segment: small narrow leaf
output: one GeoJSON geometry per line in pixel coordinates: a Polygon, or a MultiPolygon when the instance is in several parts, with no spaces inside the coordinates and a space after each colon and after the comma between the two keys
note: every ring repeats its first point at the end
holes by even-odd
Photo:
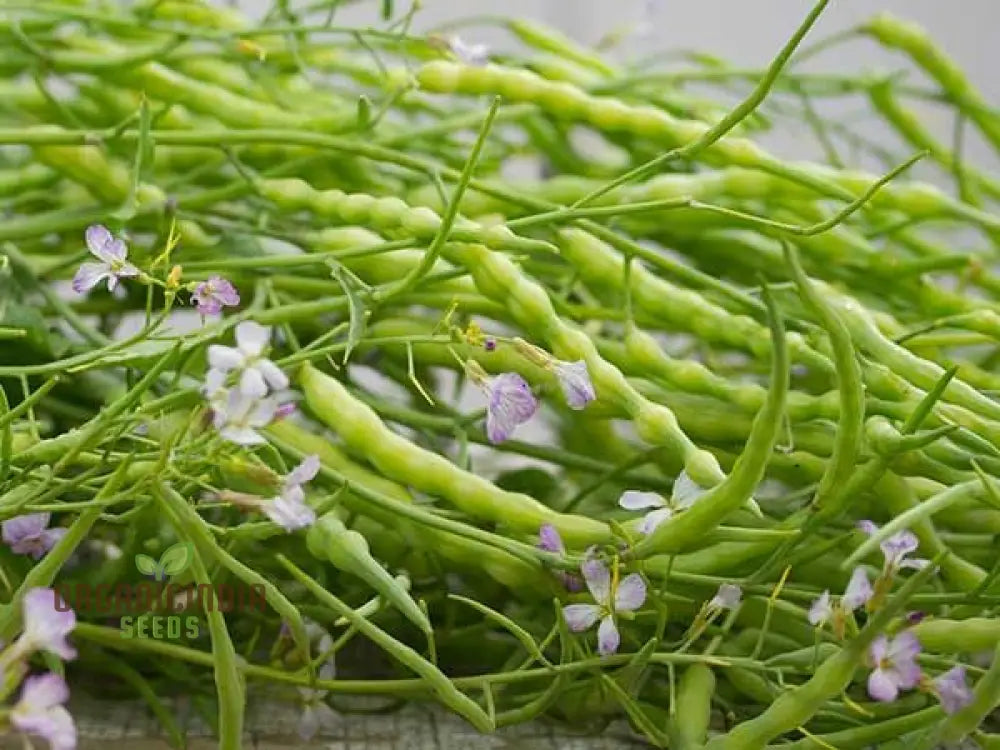
{"type": "Polygon", "coordinates": [[[331,265],[331,274],[338,282],[344,291],[348,301],[350,320],[348,332],[348,338],[344,353],[343,363],[346,363],[351,353],[363,336],[366,328],[366,312],[360,294],[360,290],[354,278],[339,265],[331,265]]]}

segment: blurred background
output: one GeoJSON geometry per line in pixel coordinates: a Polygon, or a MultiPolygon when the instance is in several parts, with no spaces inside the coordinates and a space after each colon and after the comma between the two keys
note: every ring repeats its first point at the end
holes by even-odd
{"type": "MultiPolygon", "coordinates": [[[[516,49],[516,40],[487,22],[491,16],[517,17],[545,22],[587,46],[603,46],[609,59],[627,66],[657,54],[667,69],[681,70],[693,67],[678,54],[689,51],[711,53],[738,68],[756,72],[766,66],[814,4],[811,0],[698,0],[684,3],[670,0],[456,0],[423,0],[412,24],[416,33],[447,29],[469,43],[483,42],[498,50],[516,49]],[[451,27],[459,19],[478,19],[480,23],[451,27]]],[[[805,46],[850,29],[876,13],[885,12],[914,21],[932,32],[935,40],[965,71],[990,102],[1000,102],[1000,40],[996,37],[1000,21],[1000,3],[995,0],[967,0],[957,3],[940,0],[832,0],[805,42],[805,46]]],[[[903,58],[866,39],[854,37],[795,65],[796,70],[856,76],[863,74],[882,75],[907,71],[899,81],[908,85],[927,85],[920,75],[908,69],[903,58]]],[[[869,114],[869,104],[861,97],[839,97],[813,100],[817,115],[827,121],[846,123],[902,159],[911,152],[869,114]]],[[[784,158],[823,158],[823,152],[812,132],[795,118],[777,122],[774,131],[754,134],[754,138],[784,158]]],[[[919,114],[926,128],[951,145],[955,127],[953,114],[929,101],[909,100],[908,104],[919,114]]],[[[336,23],[381,25],[379,0],[344,1],[335,12],[336,23]]],[[[967,127],[963,139],[963,151],[987,170],[1000,168],[994,153],[967,127]]],[[[848,164],[883,172],[884,162],[862,152],[843,155],[848,164]]],[[[918,165],[913,174],[943,184],[948,181],[930,165],[918,165]]],[[[240,5],[256,15],[266,12],[271,0],[241,0],[240,5]]],[[[752,88],[749,81],[728,90],[733,102],[752,88]]],[[[411,6],[408,0],[394,2],[397,18],[411,6]]],[[[697,84],[685,84],[685,91],[698,92],[697,84]]],[[[719,86],[710,89],[712,98],[720,98],[719,86]]]]}

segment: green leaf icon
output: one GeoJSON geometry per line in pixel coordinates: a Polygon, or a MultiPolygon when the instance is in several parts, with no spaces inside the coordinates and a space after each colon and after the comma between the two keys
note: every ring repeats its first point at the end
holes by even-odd
{"type": "Polygon", "coordinates": [[[159,565],[166,575],[174,576],[180,573],[189,565],[192,555],[191,544],[180,542],[166,549],[161,557],[159,565]]]}
{"type": "Polygon", "coordinates": [[[145,575],[155,575],[158,567],[156,560],[147,555],[140,553],[135,556],[135,561],[138,571],[145,575]]]}

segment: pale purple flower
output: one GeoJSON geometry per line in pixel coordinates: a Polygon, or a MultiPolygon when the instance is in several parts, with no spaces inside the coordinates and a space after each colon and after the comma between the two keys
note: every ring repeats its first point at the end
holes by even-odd
{"type": "Polygon", "coordinates": [[[120,279],[139,276],[140,270],[127,261],[127,247],[121,239],[115,238],[107,228],[101,225],[92,225],[85,230],[85,239],[88,249],[100,262],[83,262],[72,280],[72,288],[78,293],[88,292],[103,280],[107,278],[107,287],[110,292],[114,291],[120,279]]]}
{"type": "Polygon", "coordinates": [[[957,712],[973,701],[973,693],[966,683],[966,674],[964,665],[959,664],[936,678],[933,682],[934,687],[945,713],[952,714],[957,712]]]}
{"type": "Polygon", "coordinates": [[[604,655],[615,654],[620,644],[620,637],[615,620],[615,615],[620,612],[632,612],[643,605],[646,595],[646,586],[640,575],[634,573],[627,576],[619,582],[617,587],[613,592],[610,572],[606,565],[598,559],[588,558],[581,567],[584,580],[596,604],[571,604],[563,607],[563,615],[569,629],[575,632],[587,630],[600,620],[598,631],[598,653],[604,655]]]}
{"type": "Polygon", "coordinates": [[[579,360],[574,362],[557,361],[552,367],[558,382],[564,394],[567,403],[573,410],[580,410],[597,397],[585,361],[579,360]]]}
{"type": "Polygon", "coordinates": [[[262,504],[261,509],[269,519],[290,532],[311,526],[316,520],[315,511],[306,504],[304,491],[301,486],[314,478],[320,469],[320,461],[318,455],[309,455],[286,476],[284,488],[280,495],[262,504]]]}
{"type": "Polygon", "coordinates": [[[904,631],[890,641],[885,635],[878,636],[871,645],[869,655],[874,668],[868,679],[868,693],[873,699],[884,702],[893,702],[901,690],[913,689],[920,681],[921,671],[916,659],[921,650],[919,641],[912,632],[904,631]]]}
{"type": "Polygon", "coordinates": [[[236,327],[235,336],[237,347],[214,345],[208,346],[208,359],[211,369],[225,373],[232,371],[240,372],[239,390],[245,395],[253,397],[263,397],[268,393],[268,389],[279,391],[288,387],[289,381],[286,375],[270,360],[263,355],[271,337],[271,329],[251,321],[243,321],[236,327]]]}
{"type": "MultiPolygon", "coordinates": [[[[566,555],[566,550],[557,528],[551,524],[544,524],[540,527],[537,547],[542,550],[560,555],[566,555]]],[[[582,582],[578,576],[558,569],[554,574],[568,591],[575,592],[582,589],[582,582]]]]}
{"type": "MultiPolygon", "coordinates": [[[[919,541],[913,533],[907,530],[903,530],[893,534],[880,543],[880,548],[884,557],[884,566],[886,571],[895,571],[904,567],[919,570],[929,565],[929,560],[918,558],[908,558],[909,554],[917,550],[919,546],[919,541]]],[[[857,528],[870,536],[878,531],[880,527],[869,520],[863,520],[857,523],[857,528]]]]}
{"type": "Polygon", "coordinates": [[[846,612],[852,612],[867,603],[872,597],[874,593],[866,572],[863,567],[857,566],[853,572],[850,580],[840,601],[840,607],[846,612]]]}
{"type": "Polygon", "coordinates": [[[65,534],[67,530],[62,528],[47,529],[50,519],[50,514],[46,512],[24,515],[9,519],[2,523],[2,540],[14,553],[29,555],[34,559],[39,559],[53,547],[65,534]]]}
{"type": "Polygon", "coordinates": [[[211,403],[213,424],[219,431],[222,437],[240,445],[257,445],[267,442],[257,431],[274,421],[278,405],[274,397],[261,398],[250,396],[236,388],[217,392],[211,403]]]}
{"type": "Polygon", "coordinates": [[[835,614],[846,615],[867,603],[873,595],[873,590],[864,567],[858,566],[854,570],[844,593],[834,607],[829,591],[825,590],[812,604],[808,613],[808,621],[815,626],[821,626],[831,620],[835,614]]]}
{"type": "MultiPolygon", "coordinates": [[[[327,690],[300,687],[299,692],[303,702],[303,711],[299,719],[297,730],[300,737],[305,741],[311,740],[323,729],[332,729],[339,721],[337,715],[330,706],[323,701],[328,694],[327,690]]],[[[332,680],[335,676],[334,662],[328,660],[319,668],[318,677],[323,680],[332,680]]]]}
{"type": "Polygon", "coordinates": [[[211,315],[218,314],[224,306],[237,306],[240,302],[240,297],[238,292],[231,282],[220,276],[215,275],[197,284],[191,297],[191,303],[197,305],[197,311],[202,315],[211,315]]]}
{"type": "Polygon", "coordinates": [[[30,676],[24,681],[19,700],[9,715],[12,726],[22,732],[45,739],[52,750],[74,750],[77,743],[76,729],[72,717],[62,704],[68,700],[69,690],[63,678],[54,672],[42,675],[30,676]]]}
{"type": "Polygon", "coordinates": [[[636,528],[639,533],[645,535],[651,534],[659,525],[675,514],[690,508],[706,491],[691,480],[686,471],[682,471],[675,482],[670,500],[666,500],[657,493],[633,490],[626,490],[618,500],[621,508],[632,511],[649,510],[636,528]]]}
{"type": "Polygon", "coordinates": [[[738,585],[724,583],[720,585],[718,591],[714,597],[710,600],[708,605],[710,609],[725,610],[734,610],[739,606],[742,596],[742,590],[738,585]]]}
{"type": "Polygon", "coordinates": [[[458,35],[452,36],[448,39],[448,46],[453,55],[466,65],[475,66],[484,66],[489,60],[489,45],[479,43],[468,44],[463,41],[458,35]]]}
{"type": "Polygon", "coordinates": [[[560,535],[555,526],[551,524],[544,524],[540,527],[539,536],[538,548],[543,550],[557,554],[564,555],[566,550],[560,535]]]}
{"type": "Polygon", "coordinates": [[[518,373],[508,372],[487,380],[482,386],[488,397],[486,428],[489,440],[495,444],[505,441],[512,435],[517,426],[528,421],[537,412],[538,402],[527,383],[518,373]]]}
{"type": "Polygon", "coordinates": [[[813,602],[809,609],[807,617],[810,624],[817,627],[821,626],[830,620],[835,612],[831,602],[831,596],[829,590],[824,590],[820,596],[813,602]]]}
{"type": "Polygon", "coordinates": [[[33,588],[26,593],[23,599],[23,631],[18,640],[18,651],[30,652],[39,651],[46,651],[66,660],[74,659],[77,653],[65,638],[76,626],[76,617],[74,611],[66,606],[64,611],[56,607],[56,592],[49,588],[33,588]]]}

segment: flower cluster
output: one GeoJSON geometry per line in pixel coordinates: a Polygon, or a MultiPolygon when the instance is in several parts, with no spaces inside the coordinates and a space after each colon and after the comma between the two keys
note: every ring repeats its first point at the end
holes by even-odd
{"type": "Polygon", "coordinates": [[[587,557],[581,567],[583,579],[595,603],[591,604],[571,604],[563,606],[563,616],[570,630],[577,633],[586,630],[599,621],[598,636],[598,654],[609,655],[616,652],[620,644],[620,635],[617,625],[617,618],[624,613],[630,613],[642,607],[646,597],[646,586],[640,574],[633,573],[618,581],[616,568],[614,579],[606,564],[592,555],[594,550],[588,550],[587,557]]]}
{"type": "MultiPolygon", "coordinates": [[[[24,675],[27,671],[27,660],[35,652],[44,652],[64,660],[76,658],[76,650],[65,640],[76,624],[75,614],[71,609],[57,606],[57,594],[50,588],[34,588],[27,592],[22,600],[23,626],[21,635],[0,654],[0,675],[24,675]]],[[[8,714],[10,725],[19,732],[44,739],[52,750],[73,750],[77,743],[76,728],[72,717],[64,706],[69,696],[69,691],[63,676],[50,672],[27,676],[22,683],[18,700],[10,709],[8,714]]],[[[17,685],[5,679],[7,689],[13,690],[17,685]]]]}
{"type": "MultiPolygon", "coordinates": [[[[507,440],[518,426],[530,420],[537,410],[539,403],[526,380],[516,372],[505,372],[491,378],[477,361],[469,360],[465,363],[466,373],[472,382],[482,389],[487,398],[487,437],[494,444],[507,440]]],[[[597,397],[585,360],[570,362],[559,360],[544,350],[520,339],[514,339],[514,344],[518,351],[531,361],[553,373],[569,407],[575,410],[582,410],[597,397]]],[[[484,339],[484,347],[490,352],[496,348],[495,338],[484,339]]]]}
{"type": "Polygon", "coordinates": [[[288,398],[289,379],[279,367],[266,356],[271,336],[271,330],[252,321],[243,321],[235,329],[236,346],[211,345],[208,349],[209,370],[201,391],[211,404],[213,424],[224,438],[240,445],[255,445],[266,442],[258,431],[272,422],[285,416],[295,408],[288,398]],[[238,384],[230,388],[225,387],[227,380],[235,374],[238,384]]]}
{"type": "MultiPolygon", "coordinates": [[[[550,524],[543,524],[539,531],[538,548],[564,557],[566,553],[565,546],[556,527],[550,524]]],[[[571,592],[576,592],[582,589],[583,583],[577,575],[559,570],[554,573],[566,589],[571,592]]]]}
{"type": "MultiPolygon", "coordinates": [[[[103,281],[106,281],[108,292],[117,292],[120,280],[134,278],[147,285],[159,284],[172,294],[180,285],[181,266],[173,266],[165,282],[157,281],[129,261],[127,244],[121,239],[116,237],[103,225],[92,225],[85,230],[85,242],[88,250],[99,262],[84,262],[78,269],[72,282],[73,290],[81,294],[87,293],[103,281]]],[[[186,288],[191,294],[191,302],[202,316],[219,314],[224,306],[237,306],[240,302],[239,293],[230,281],[216,275],[204,281],[187,283],[186,288]]]]}
{"type": "Polygon", "coordinates": [[[864,567],[859,566],[853,572],[850,580],[843,594],[836,603],[833,602],[829,590],[824,590],[811,606],[808,613],[808,620],[814,627],[821,628],[828,622],[832,621],[835,634],[839,638],[843,638],[846,626],[846,618],[857,609],[870,601],[873,595],[873,590],[864,567]]]}
{"type": "Polygon", "coordinates": [[[625,491],[619,499],[619,505],[624,509],[631,511],[648,510],[639,523],[638,532],[644,535],[651,534],[659,525],[674,515],[690,508],[706,491],[694,482],[683,470],[675,481],[670,499],[666,500],[657,493],[634,490],[625,491]]]}
{"type": "Polygon", "coordinates": [[[52,548],[66,533],[66,528],[48,528],[51,515],[46,512],[14,517],[3,522],[0,533],[3,541],[16,554],[30,555],[33,559],[38,560],[52,548]]]}
{"type": "Polygon", "coordinates": [[[312,526],[316,519],[315,511],[306,503],[303,485],[315,478],[320,468],[320,461],[318,455],[309,455],[284,478],[279,495],[270,498],[239,492],[224,491],[218,494],[218,499],[252,510],[261,512],[286,531],[291,532],[312,526]]]}

